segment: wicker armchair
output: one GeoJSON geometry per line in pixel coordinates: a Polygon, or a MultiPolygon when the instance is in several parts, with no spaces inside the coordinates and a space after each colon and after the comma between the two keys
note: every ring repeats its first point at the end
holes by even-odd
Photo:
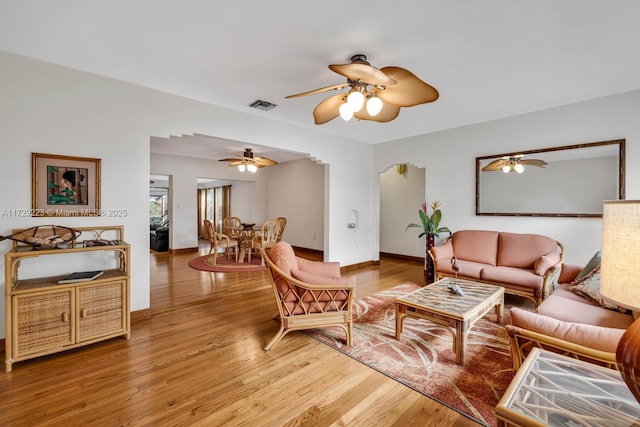
{"type": "Polygon", "coordinates": [[[277,333],[267,345],[265,351],[269,350],[279,342],[284,335],[291,331],[336,325],[342,327],[346,334],[346,345],[352,345],[352,303],[356,286],[353,280],[341,277],[339,263],[311,261],[296,256],[290,244],[281,240],[270,249],[262,249],[262,255],[271,274],[272,287],[278,308],[278,314],[274,317],[281,323],[277,333]]]}
{"type": "Polygon", "coordinates": [[[227,235],[220,233],[216,233],[213,228],[213,224],[208,220],[204,220],[204,231],[205,237],[210,243],[210,249],[209,253],[213,258],[213,265],[217,265],[217,257],[220,249],[224,249],[229,257],[233,251],[235,254],[235,261],[238,262],[238,242],[229,238],[227,235]]]}
{"type": "MultiPolygon", "coordinates": [[[[260,254],[262,249],[272,248],[278,240],[278,237],[281,233],[281,223],[276,220],[267,220],[262,225],[259,233],[251,239],[251,251],[255,250],[256,254],[260,254]]],[[[265,267],[265,261],[263,256],[260,264],[265,267]]],[[[249,258],[251,260],[251,254],[249,258]]]]}

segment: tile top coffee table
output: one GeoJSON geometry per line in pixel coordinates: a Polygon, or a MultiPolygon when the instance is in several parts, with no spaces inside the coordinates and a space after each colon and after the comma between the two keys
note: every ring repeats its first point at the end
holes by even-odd
{"type": "Polygon", "coordinates": [[[498,322],[502,322],[504,306],[504,288],[463,279],[446,278],[396,299],[396,339],[400,340],[403,331],[404,319],[408,317],[427,320],[445,327],[453,336],[453,350],[456,355],[456,363],[463,366],[466,340],[469,329],[474,325],[476,321],[485,316],[490,310],[495,308],[498,322]],[[450,293],[448,287],[457,283],[464,292],[463,296],[450,293]]]}
{"type": "Polygon", "coordinates": [[[588,426],[609,427],[636,426],[640,424],[640,406],[626,385],[618,371],[540,349],[535,347],[528,356],[502,397],[495,409],[499,426],[569,426],[588,426]]]}

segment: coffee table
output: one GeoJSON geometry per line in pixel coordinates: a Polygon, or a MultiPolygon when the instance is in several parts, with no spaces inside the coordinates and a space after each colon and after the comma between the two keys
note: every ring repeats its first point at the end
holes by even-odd
{"type": "Polygon", "coordinates": [[[537,348],[533,348],[494,410],[498,419],[498,426],[521,426],[528,427],[557,426],[638,426],[640,417],[640,405],[633,396],[617,370],[607,368],[537,348]]]}
{"type": "Polygon", "coordinates": [[[464,357],[467,335],[471,327],[491,310],[495,308],[498,323],[502,322],[504,307],[504,288],[463,279],[445,278],[401,297],[396,298],[396,339],[400,341],[403,330],[404,318],[409,317],[419,319],[424,319],[445,327],[453,335],[453,350],[456,355],[456,364],[464,365],[464,357]],[[449,292],[448,285],[458,284],[464,293],[463,297],[449,292]]]}

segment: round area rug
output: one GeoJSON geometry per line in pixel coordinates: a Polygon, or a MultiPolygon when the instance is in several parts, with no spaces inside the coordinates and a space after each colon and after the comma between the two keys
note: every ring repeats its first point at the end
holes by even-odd
{"type": "Polygon", "coordinates": [[[189,261],[188,265],[193,268],[198,270],[214,272],[256,272],[265,271],[266,267],[261,266],[261,257],[257,256],[253,256],[251,262],[236,263],[233,259],[228,259],[223,253],[217,256],[217,265],[212,265],[213,258],[208,255],[197,257],[189,261]]]}

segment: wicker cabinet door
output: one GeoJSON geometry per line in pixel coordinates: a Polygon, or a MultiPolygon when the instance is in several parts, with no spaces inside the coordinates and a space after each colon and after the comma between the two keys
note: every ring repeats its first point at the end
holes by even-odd
{"type": "Polygon", "coordinates": [[[87,286],[81,286],[77,288],[78,296],[78,342],[89,340],[115,334],[122,334],[125,330],[125,306],[124,302],[125,290],[125,280],[115,282],[106,284],[87,286]]]}
{"type": "Polygon", "coordinates": [[[17,358],[26,355],[40,353],[46,354],[49,350],[74,344],[73,329],[73,292],[70,288],[62,291],[25,295],[13,295],[13,334],[14,340],[13,357],[17,358]]]}

